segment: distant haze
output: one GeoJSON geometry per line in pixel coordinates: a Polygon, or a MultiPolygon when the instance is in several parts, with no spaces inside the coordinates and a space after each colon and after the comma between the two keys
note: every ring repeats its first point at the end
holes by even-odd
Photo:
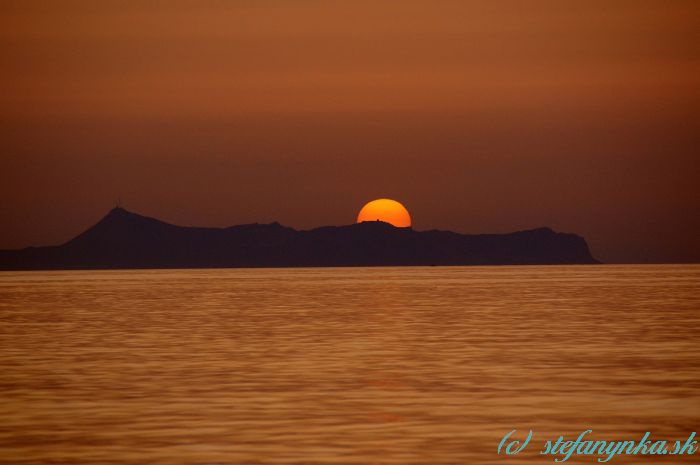
{"type": "Polygon", "coordinates": [[[100,219],[120,199],[127,209],[183,225],[219,226],[275,220],[296,228],[352,223],[365,202],[382,196],[397,199],[409,209],[415,229],[448,229],[464,233],[505,232],[544,226],[585,236],[595,257],[606,262],[700,262],[700,3],[693,1],[414,1],[219,1],[109,2],[4,2],[0,9],[0,145],[0,249],[62,243],[100,219]]]}

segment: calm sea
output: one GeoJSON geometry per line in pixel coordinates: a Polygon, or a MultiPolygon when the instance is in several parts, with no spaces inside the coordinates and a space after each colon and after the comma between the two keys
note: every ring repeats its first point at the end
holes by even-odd
{"type": "MultiPolygon", "coordinates": [[[[485,464],[554,463],[551,457],[538,456],[539,442],[592,429],[597,439],[638,439],[648,430],[657,438],[682,439],[700,426],[700,266],[555,266],[549,267],[474,267],[109,271],[0,273],[0,463],[27,464],[485,464]],[[518,456],[497,456],[498,441],[512,429],[536,431],[532,445],[518,456]]],[[[688,457],[616,457],[610,463],[699,463],[700,454],[688,457]]],[[[595,457],[572,458],[567,463],[596,463],[595,457]]]]}

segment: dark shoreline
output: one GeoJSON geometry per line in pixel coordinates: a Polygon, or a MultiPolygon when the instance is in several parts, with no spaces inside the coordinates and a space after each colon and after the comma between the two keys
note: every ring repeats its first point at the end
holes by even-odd
{"type": "Polygon", "coordinates": [[[205,228],[177,226],[129,212],[116,207],[95,225],[63,245],[0,251],[0,270],[50,270],[248,268],[331,267],[537,265],[600,264],[591,255],[586,241],[579,235],[555,232],[548,227],[505,234],[467,235],[441,230],[418,231],[408,228],[398,228],[384,222],[367,222],[343,226],[329,226],[301,231],[276,223],[239,225],[226,228],[205,228]]]}

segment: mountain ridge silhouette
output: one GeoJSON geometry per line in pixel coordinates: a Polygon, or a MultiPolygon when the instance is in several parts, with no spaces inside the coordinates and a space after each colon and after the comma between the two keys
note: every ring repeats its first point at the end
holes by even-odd
{"type": "Polygon", "coordinates": [[[363,266],[576,264],[599,264],[591,255],[586,241],[579,235],[555,232],[548,227],[503,234],[468,235],[439,230],[416,231],[411,228],[398,228],[380,221],[359,223],[343,226],[324,226],[308,230],[296,230],[276,222],[267,224],[252,223],[221,228],[177,226],[116,207],[94,225],[62,245],[11,250],[0,250],[0,270],[171,268],[363,266]]]}

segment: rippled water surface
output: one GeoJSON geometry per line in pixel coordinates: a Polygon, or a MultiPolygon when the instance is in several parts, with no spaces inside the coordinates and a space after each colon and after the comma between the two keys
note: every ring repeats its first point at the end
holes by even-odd
{"type": "MultiPolygon", "coordinates": [[[[591,428],[598,439],[638,439],[645,430],[667,439],[686,437],[700,425],[700,266],[578,266],[570,267],[505,267],[111,271],[0,273],[0,463],[123,464],[439,464],[553,463],[551,457],[538,457],[535,445],[516,457],[498,457],[496,450],[502,435],[513,429],[535,429],[535,442],[591,428]]],[[[699,463],[700,454],[689,457],[618,457],[608,463],[699,463]]],[[[566,463],[597,463],[593,457],[582,457],[566,463]]]]}

